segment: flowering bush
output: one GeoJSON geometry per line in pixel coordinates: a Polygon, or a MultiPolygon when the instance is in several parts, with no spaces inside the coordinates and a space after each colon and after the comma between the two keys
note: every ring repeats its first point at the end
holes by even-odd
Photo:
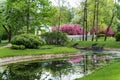
{"type": "Polygon", "coordinates": [[[59,27],[57,26],[52,28],[52,31],[58,30],[62,32],[66,33],[70,35],[82,35],[83,33],[83,29],[80,25],[76,24],[64,24],[64,25],[59,27]]]}
{"type": "MultiPolygon", "coordinates": [[[[102,29],[99,27],[98,26],[98,30],[99,32],[97,33],[102,34],[106,34],[107,28],[106,29],[102,29]]],[[[110,27],[108,32],[107,35],[109,36],[113,36],[115,34],[111,27],[110,27]]],[[[95,25],[94,29],[95,35],[97,31],[97,27],[95,25]]],[[[92,34],[92,29],[91,32],[92,34]]]]}
{"type": "Polygon", "coordinates": [[[107,33],[107,29],[102,32],[105,34],[106,34],[106,31],[108,36],[113,36],[114,34],[114,33],[112,29],[113,28],[109,28],[109,31],[107,33]]]}

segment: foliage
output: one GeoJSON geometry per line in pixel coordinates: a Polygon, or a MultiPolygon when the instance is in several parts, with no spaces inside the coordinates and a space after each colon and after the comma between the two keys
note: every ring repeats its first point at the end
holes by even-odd
{"type": "Polygon", "coordinates": [[[99,34],[96,36],[100,38],[101,37],[105,37],[105,34],[99,34]]]}
{"type": "Polygon", "coordinates": [[[120,32],[119,32],[115,34],[115,37],[116,41],[120,41],[120,32]]]}
{"type": "Polygon", "coordinates": [[[60,27],[56,26],[58,27],[53,27],[52,31],[53,29],[53,31],[57,30],[61,30],[59,31],[66,33],[70,35],[82,35],[83,33],[83,29],[80,25],[76,24],[64,24],[64,25],[60,27]]]}
{"type": "MultiPolygon", "coordinates": [[[[98,27],[98,29],[99,31],[98,32],[99,34],[106,34],[106,31],[107,31],[107,27],[98,27]]],[[[115,34],[113,30],[110,26],[109,31],[107,33],[108,36],[113,36],[115,34]]],[[[97,33],[97,27],[96,26],[94,28],[94,32],[97,33]]],[[[91,30],[92,31],[92,30],[91,30]]],[[[91,33],[92,33],[92,32],[91,33]]]]}
{"type": "Polygon", "coordinates": [[[25,48],[25,46],[23,45],[12,45],[11,48],[17,50],[24,50],[25,48]]]}
{"type": "MultiPolygon", "coordinates": [[[[114,6],[114,0],[109,0],[111,1],[107,0],[99,0],[99,1],[98,4],[99,4],[98,11],[99,9],[98,14],[98,22],[99,20],[98,25],[99,25],[101,29],[104,27],[109,25],[111,17],[112,17],[112,13],[114,6]],[[104,9],[105,8],[107,9],[104,9]]],[[[95,1],[98,1],[98,0],[86,0],[88,1],[87,4],[88,4],[87,7],[87,14],[88,18],[87,19],[88,25],[88,29],[89,31],[92,27],[97,25],[97,24],[93,25],[92,21],[93,22],[94,11],[94,7],[95,1]]],[[[81,2],[79,7],[74,11],[75,14],[73,19],[73,23],[75,23],[75,22],[80,24],[84,27],[86,26],[83,25],[84,15],[84,6],[85,2],[81,2]],[[79,18],[80,19],[76,19],[76,18],[76,16],[80,16],[78,17],[77,18],[79,18]]],[[[117,21],[116,22],[117,17],[116,16],[113,21],[113,24],[111,26],[113,30],[116,29],[117,25],[116,27],[117,21]]],[[[96,23],[97,18],[95,21],[96,23]]],[[[119,11],[118,12],[119,14],[119,11]]]]}
{"type": "Polygon", "coordinates": [[[72,16],[73,13],[71,11],[68,7],[64,6],[59,6],[61,7],[54,7],[55,12],[54,16],[53,14],[51,20],[52,26],[58,25],[60,22],[60,26],[62,24],[70,23],[72,16]]]}
{"type": "Polygon", "coordinates": [[[54,9],[51,4],[49,0],[43,0],[45,1],[41,0],[8,0],[4,1],[1,1],[5,3],[0,3],[1,7],[0,5],[0,26],[2,26],[5,30],[8,36],[9,41],[10,43],[11,37],[11,36],[21,34],[22,32],[22,34],[27,32],[32,33],[34,33],[35,27],[36,26],[40,27],[41,24],[50,24],[51,19],[52,15],[54,15],[55,12],[54,9]]]}
{"type": "Polygon", "coordinates": [[[44,41],[37,36],[32,35],[28,34],[21,34],[23,35],[18,35],[12,38],[11,44],[12,43],[14,45],[23,45],[27,48],[31,48],[29,49],[34,48],[38,48],[38,47],[43,45],[44,43],[44,41]]]}
{"type": "Polygon", "coordinates": [[[0,37],[0,44],[1,42],[1,35],[0,37]]]}
{"type": "Polygon", "coordinates": [[[9,43],[5,40],[1,40],[0,47],[7,45],[9,43]]]}
{"type": "Polygon", "coordinates": [[[64,45],[68,42],[68,38],[67,38],[66,34],[59,31],[54,31],[52,32],[48,32],[42,35],[47,44],[56,45],[64,45]]]}

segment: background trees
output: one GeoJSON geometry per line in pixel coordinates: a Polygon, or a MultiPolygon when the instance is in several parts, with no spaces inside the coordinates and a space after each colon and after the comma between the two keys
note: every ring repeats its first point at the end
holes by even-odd
{"type": "MultiPolygon", "coordinates": [[[[120,17],[119,13],[120,9],[119,1],[115,4],[114,0],[85,0],[82,2],[81,2],[79,6],[75,8],[71,8],[71,7],[67,1],[63,0],[60,1],[60,5],[58,2],[58,6],[52,5],[50,1],[51,0],[5,0],[0,2],[0,29],[1,33],[5,31],[8,36],[9,42],[10,42],[12,36],[15,35],[23,33],[34,33],[35,27],[41,27],[41,24],[46,24],[52,26],[61,25],[71,23],[76,23],[82,25],[86,30],[89,34],[90,30],[92,35],[93,35],[93,39],[92,40],[94,39],[94,34],[96,34],[106,30],[110,23],[112,15],[113,15],[113,8],[115,8],[116,12],[115,11],[114,17],[112,23],[110,27],[111,27],[115,32],[117,28],[118,30],[119,31],[120,17]],[[96,27],[96,31],[92,31],[94,27],[96,27]]],[[[85,35],[87,36],[87,34],[85,35]]],[[[87,41],[87,37],[86,38],[87,41]]]]}
{"type": "Polygon", "coordinates": [[[0,24],[5,30],[8,36],[9,42],[10,42],[12,34],[13,35],[15,35],[21,33],[33,33],[34,31],[35,26],[41,27],[39,26],[42,24],[50,24],[50,19],[55,12],[54,11],[53,13],[54,9],[49,1],[50,0],[43,0],[45,1],[41,0],[7,0],[3,3],[5,4],[0,4],[3,5],[0,9],[1,9],[1,13],[0,14],[2,17],[0,21],[1,21],[1,24],[0,24]]]}

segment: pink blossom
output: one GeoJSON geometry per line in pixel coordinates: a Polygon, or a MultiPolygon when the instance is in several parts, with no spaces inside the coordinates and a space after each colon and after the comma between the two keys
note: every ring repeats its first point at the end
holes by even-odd
{"type": "Polygon", "coordinates": [[[52,31],[53,29],[53,31],[56,30],[61,30],[59,31],[64,32],[70,35],[81,35],[86,33],[86,32],[85,30],[83,34],[83,27],[82,27],[78,24],[65,24],[63,25],[59,28],[57,27],[59,26],[53,27],[52,31]]]}
{"type": "Polygon", "coordinates": [[[71,63],[80,62],[83,58],[83,56],[78,56],[69,60],[67,61],[71,63]]]}

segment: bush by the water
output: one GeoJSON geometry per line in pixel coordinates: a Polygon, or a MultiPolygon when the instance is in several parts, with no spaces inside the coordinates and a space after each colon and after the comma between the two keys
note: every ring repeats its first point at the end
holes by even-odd
{"type": "Polygon", "coordinates": [[[54,32],[49,32],[42,35],[42,36],[46,42],[47,44],[56,45],[65,45],[68,41],[67,35],[65,33],[58,31],[52,31],[54,32]]]}
{"type": "Polygon", "coordinates": [[[27,48],[34,49],[39,47],[40,46],[44,45],[44,41],[40,38],[38,36],[27,34],[20,34],[22,35],[18,35],[12,38],[11,43],[14,45],[24,45],[26,49],[27,48]]]}
{"type": "Polygon", "coordinates": [[[13,49],[20,50],[24,50],[25,48],[25,46],[23,45],[12,45],[11,48],[13,49]]]}
{"type": "Polygon", "coordinates": [[[115,37],[116,41],[120,41],[120,32],[119,32],[115,34],[115,37]]]}

